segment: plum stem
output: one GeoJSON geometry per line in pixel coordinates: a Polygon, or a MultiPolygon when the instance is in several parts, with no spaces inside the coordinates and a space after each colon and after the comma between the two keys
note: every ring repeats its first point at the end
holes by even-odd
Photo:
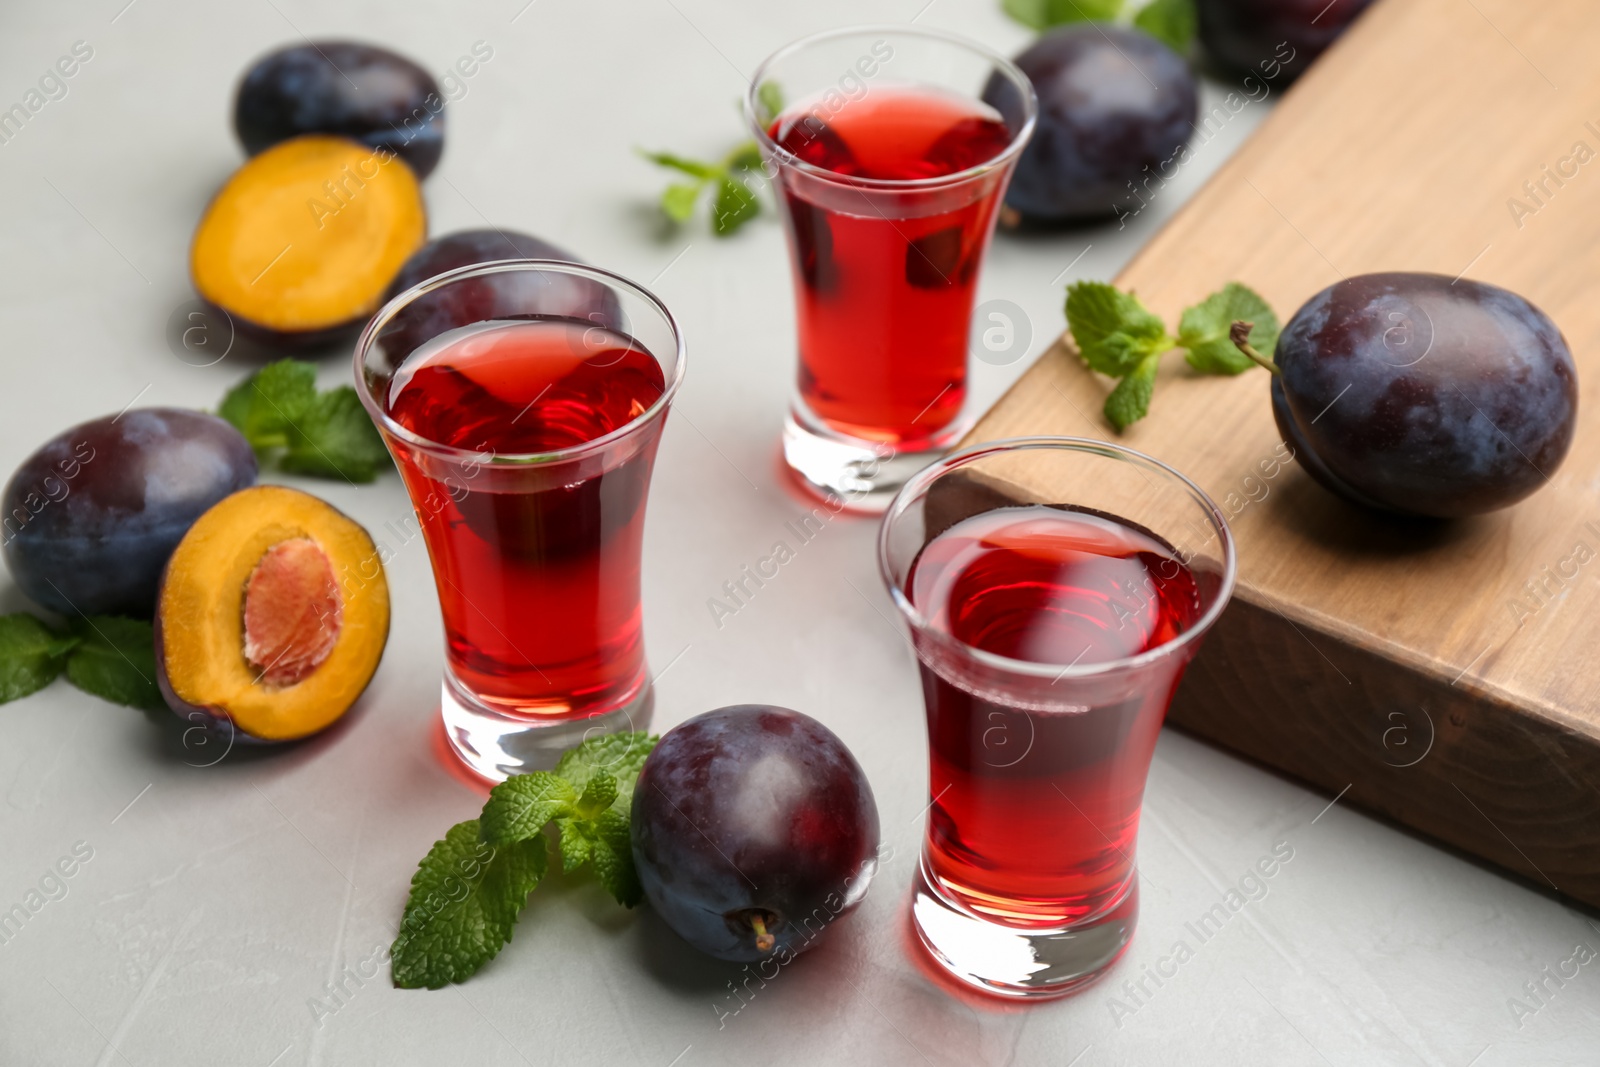
{"type": "Polygon", "coordinates": [[[1248,340],[1254,326],[1253,322],[1240,320],[1232,323],[1230,331],[1230,340],[1245,356],[1275,375],[1281,375],[1281,368],[1271,359],[1261,354],[1248,340]]]}
{"type": "Polygon", "coordinates": [[[770,952],[775,945],[775,935],[768,931],[764,917],[759,913],[751,916],[749,922],[756,935],[756,948],[762,952],[770,952]]]}

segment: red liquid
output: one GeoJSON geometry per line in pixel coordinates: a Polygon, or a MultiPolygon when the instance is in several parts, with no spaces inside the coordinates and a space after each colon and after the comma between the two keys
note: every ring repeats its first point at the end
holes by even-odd
{"type": "MultiPolygon", "coordinates": [[[[993,173],[957,190],[888,193],[836,185],[825,188],[785,167],[781,179],[794,261],[800,359],[799,390],[808,408],[835,429],[857,437],[894,443],[928,438],[956,418],[965,402],[968,334],[977,277],[1008,172],[993,173]]],[[[848,178],[923,179],[952,175],[997,157],[1012,139],[1003,122],[982,102],[940,92],[882,86],[830,113],[818,106],[787,111],[768,130],[774,141],[806,162],[848,178]]]]}
{"type": "MultiPolygon", "coordinates": [[[[925,854],[929,872],[949,893],[972,909],[1017,925],[1056,926],[1093,916],[1118,903],[1131,884],[1137,827],[1148,766],[1166,709],[1192,648],[1161,660],[1102,704],[1113,686],[1065,677],[1039,682],[1027,707],[996,695],[980,696],[922,663],[930,738],[932,803],[925,854]]],[[[935,628],[973,647],[1006,657],[1066,667],[1126,658],[1163,645],[1189,628],[1202,613],[1195,576],[1167,546],[1139,530],[1100,515],[1031,506],[1000,509],[963,520],[925,545],[907,581],[912,601],[935,628]]]]}
{"type": "MultiPolygon", "coordinates": [[[[443,472],[437,462],[406,449],[399,466],[416,506],[439,588],[451,668],[458,680],[487,704],[519,714],[579,716],[605,712],[626,704],[647,680],[641,633],[639,564],[646,493],[662,419],[639,431],[648,438],[614,456],[513,467],[482,462],[443,472]]],[[[444,335],[408,358],[391,381],[386,408],[397,423],[435,442],[502,455],[553,451],[593,440],[629,424],[660,398],[666,386],[658,361],[628,338],[585,322],[545,320],[483,323],[444,335]]]]}

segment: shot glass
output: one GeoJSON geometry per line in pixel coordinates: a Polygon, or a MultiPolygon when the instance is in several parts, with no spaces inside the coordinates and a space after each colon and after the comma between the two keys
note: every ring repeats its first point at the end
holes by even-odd
{"type": "Polygon", "coordinates": [[[450,745],[470,768],[490,780],[552,765],[567,748],[596,733],[646,728],[654,704],[641,627],[640,573],[646,499],[660,433],[684,371],[684,343],[669,310],[648,291],[608,271],[553,260],[505,260],[449,270],[400,294],[377,313],[360,338],[354,360],[358,392],[398,466],[416,516],[385,528],[400,545],[421,534],[432,563],[447,639],[441,710],[450,745]]]}
{"type": "Polygon", "coordinates": [[[1132,938],[1138,910],[1136,839],[1143,792],[1159,730],[1182,672],[1231,596],[1235,574],[1235,547],[1221,511],[1191,481],[1154,459],[1106,442],[1060,437],[1001,440],[961,451],[931,465],[906,483],[885,515],[879,542],[880,566],[892,597],[909,625],[925,695],[930,757],[930,808],[911,912],[916,933],[932,957],[956,979],[990,993],[1020,998],[1060,995],[1092,980],[1112,964],[1132,938]]]}
{"type": "Polygon", "coordinates": [[[1002,55],[955,35],[901,26],[852,28],[821,33],[782,48],[758,67],[745,102],[746,117],[763,152],[765,173],[774,179],[791,253],[798,346],[798,384],[782,434],[787,465],[816,493],[844,498],[865,510],[881,510],[904,479],[954,444],[972,424],[966,403],[970,326],[981,267],[1013,165],[1035,127],[1036,99],[1028,78],[1002,55]]]}

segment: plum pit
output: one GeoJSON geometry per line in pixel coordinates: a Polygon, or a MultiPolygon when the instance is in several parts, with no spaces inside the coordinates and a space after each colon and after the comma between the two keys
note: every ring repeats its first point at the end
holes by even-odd
{"type": "Polygon", "coordinates": [[[342,606],[329,556],[309,538],[295,538],[278,543],[264,553],[246,581],[243,603],[244,656],[263,684],[275,687],[293,686],[309,676],[326,660],[335,647],[342,622],[342,606]]]}

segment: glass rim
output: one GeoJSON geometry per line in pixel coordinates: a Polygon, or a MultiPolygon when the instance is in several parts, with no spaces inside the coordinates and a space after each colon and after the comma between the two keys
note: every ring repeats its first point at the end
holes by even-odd
{"type": "Polygon", "coordinates": [[[880,574],[894,602],[914,631],[928,634],[955,646],[987,668],[1051,680],[1086,679],[1146,667],[1184,648],[1206,633],[1230,602],[1236,583],[1237,565],[1235,541],[1221,509],[1196,483],[1170,466],[1142,452],[1109,441],[1069,436],[1038,435],[997,439],[973,445],[942,457],[910,478],[894,497],[880,525],[877,548],[880,574]],[[1057,449],[1088,453],[1133,463],[1171,479],[1207,514],[1222,546],[1223,571],[1214,601],[1193,625],[1176,637],[1140,654],[1078,666],[1022,660],[987,652],[935,628],[907,596],[891,572],[890,528],[937,478],[986,455],[1031,449],[1057,449]]]}
{"type": "MultiPolygon", "coordinates": [[[[686,344],[676,319],[662,301],[646,288],[615,272],[565,260],[529,258],[509,258],[465,265],[424,279],[387,301],[365,324],[354,349],[354,371],[358,396],[369,415],[384,431],[414,447],[441,458],[483,464],[525,465],[564,461],[600,451],[662,417],[683,380],[686,364],[686,344]],[[674,367],[660,397],[642,413],[611,432],[585,442],[550,451],[518,453],[490,453],[449,445],[418,434],[394,420],[373,397],[365,375],[365,360],[380,331],[398,312],[422,296],[466,278],[528,270],[552,271],[581,277],[635,294],[660,313],[672,335],[674,344],[674,367]]],[[[630,334],[629,338],[657,360],[661,358],[630,334]]]]}
{"type": "Polygon", "coordinates": [[[762,150],[807,175],[845,187],[886,191],[914,191],[962,185],[1009,163],[1028,143],[1037,121],[1038,104],[1036,91],[1027,75],[1008,58],[985,45],[961,35],[938,29],[887,24],[866,24],[824,30],[792,41],[764,58],[751,77],[743,102],[744,116],[762,150]],[[774,64],[809,46],[843,37],[874,33],[920,37],[955,45],[990,61],[995,68],[1027,91],[1023,95],[1024,121],[1002,151],[982,162],[949,175],[916,179],[882,179],[846,176],[805,161],[777,144],[757,119],[760,87],[765,75],[774,64]]]}

